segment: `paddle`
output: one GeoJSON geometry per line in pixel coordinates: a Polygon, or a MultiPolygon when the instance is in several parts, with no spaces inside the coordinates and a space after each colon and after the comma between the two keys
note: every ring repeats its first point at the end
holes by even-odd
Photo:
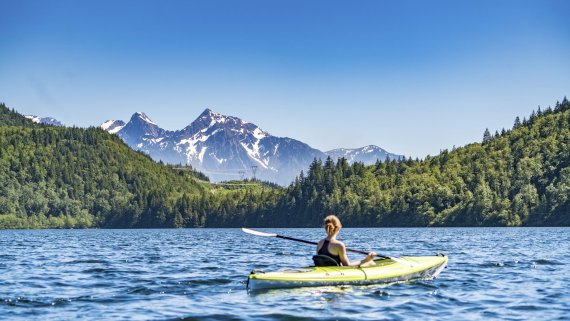
{"type": "MultiPolygon", "coordinates": [[[[318,243],[310,241],[294,238],[273,233],[268,233],[254,230],[246,228],[242,228],[242,231],[248,234],[259,236],[268,237],[274,237],[293,241],[300,242],[313,245],[318,245],[318,243]]],[[[403,260],[399,258],[377,254],[376,256],[383,258],[390,259],[398,263],[411,265],[411,262],[402,262],[403,260]]],[[[368,252],[357,250],[346,248],[347,252],[360,253],[358,254],[368,255],[368,252]]]]}

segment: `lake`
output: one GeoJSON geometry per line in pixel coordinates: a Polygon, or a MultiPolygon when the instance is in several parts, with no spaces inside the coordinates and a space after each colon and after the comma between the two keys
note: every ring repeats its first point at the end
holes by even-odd
{"type": "MultiPolygon", "coordinates": [[[[236,229],[106,230],[0,230],[0,319],[21,320],[73,320],[77,319],[110,320],[393,320],[405,319],[438,320],[500,319],[553,320],[570,319],[570,228],[378,228],[356,229],[344,228],[339,237],[349,247],[393,256],[410,255],[433,255],[439,252],[449,255],[449,265],[437,279],[385,285],[306,288],[252,292],[246,291],[246,277],[252,269],[272,270],[310,265],[314,248],[309,245],[284,240],[247,235],[236,229]]],[[[319,229],[258,229],[316,242],[325,234],[319,229]]],[[[360,255],[349,254],[350,259],[360,259],[360,255]]]]}

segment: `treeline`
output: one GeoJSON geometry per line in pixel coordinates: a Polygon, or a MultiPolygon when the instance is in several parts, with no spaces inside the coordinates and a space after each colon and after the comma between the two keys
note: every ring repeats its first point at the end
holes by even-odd
{"type": "Polygon", "coordinates": [[[323,217],[331,213],[339,214],[345,226],[507,226],[570,225],[570,103],[565,99],[554,108],[540,109],[521,121],[517,116],[513,129],[484,133],[483,143],[473,144],[421,160],[392,160],[365,167],[362,163],[349,164],[345,159],[316,161],[287,188],[256,181],[210,184],[204,175],[186,166],[167,166],[153,161],[145,154],[133,151],[117,137],[97,128],[82,129],[36,125],[0,103],[0,228],[65,228],[224,227],[254,226],[273,227],[319,227],[323,217]]]}
{"type": "Polygon", "coordinates": [[[358,162],[350,166],[343,158],[336,163],[328,158],[324,163],[319,160],[313,162],[307,175],[302,174],[287,190],[268,217],[258,223],[265,226],[318,226],[324,216],[330,213],[337,213],[346,225],[353,226],[507,226],[570,225],[570,104],[566,98],[553,109],[539,110],[521,121],[518,116],[512,129],[491,134],[486,129],[482,144],[473,144],[450,151],[444,150],[440,155],[422,160],[411,160],[380,162],[373,166],[364,166],[358,162]]]}
{"type": "Polygon", "coordinates": [[[33,123],[32,120],[28,119],[17,113],[14,109],[10,110],[4,103],[0,103],[0,126],[14,126],[29,127],[40,126],[33,123]]]}

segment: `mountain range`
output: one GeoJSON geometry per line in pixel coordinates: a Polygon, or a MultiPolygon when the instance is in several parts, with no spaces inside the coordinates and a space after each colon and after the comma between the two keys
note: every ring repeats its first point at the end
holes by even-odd
{"type": "MultiPolygon", "coordinates": [[[[330,157],[334,160],[344,157],[349,163],[360,162],[369,165],[388,159],[400,159],[405,156],[390,153],[380,147],[372,145],[351,149],[341,148],[323,152],[293,138],[274,136],[254,124],[232,116],[226,116],[206,108],[191,124],[180,130],[172,131],[163,129],[154,122],[143,112],[134,113],[128,122],[120,120],[108,120],[99,126],[104,130],[118,136],[131,148],[144,152],[155,160],[170,164],[189,165],[205,174],[214,182],[251,178],[255,178],[287,186],[303,171],[307,171],[310,164],[315,158],[323,160],[330,157]]],[[[57,126],[65,126],[53,117],[40,117],[33,115],[24,116],[36,123],[57,126]]]]}
{"type": "Polygon", "coordinates": [[[171,131],[161,128],[144,113],[136,112],[127,123],[121,120],[109,120],[102,124],[101,128],[118,136],[133,149],[143,151],[156,160],[171,164],[182,164],[189,165],[204,173],[214,182],[248,178],[255,178],[286,185],[292,182],[302,170],[306,171],[315,158],[324,160],[329,156],[334,159],[344,157],[350,162],[362,162],[366,164],[372,164],[379,160],[383,161],[388,157],[392,159],[401,159],[402,155],[391,154],[379,147],[371,145],[354,149],[339,149],[323,152],[293,138],[274,136],[254,124],[232,116],[226,116],[206,108],[191,124],[180,130],[171,131]]]}

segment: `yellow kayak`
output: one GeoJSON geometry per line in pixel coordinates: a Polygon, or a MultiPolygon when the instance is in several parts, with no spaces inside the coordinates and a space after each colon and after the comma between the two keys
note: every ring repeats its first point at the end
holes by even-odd
{"type": "Polygon", "coordinates": [[[396,260],[384,259],[374,261],[375,265],[367,267],[348,267],[342,266],[310,267],[298,269],[272,272],[252,271],[248,278],[248,288],[252,290],[265,289],[322,286],[351,285],[361,285],[398,282],[416,279],[427,279],[437,277],[447,265],[448,257],[440,254],[435,256],[400,257],[396,260]]]}

